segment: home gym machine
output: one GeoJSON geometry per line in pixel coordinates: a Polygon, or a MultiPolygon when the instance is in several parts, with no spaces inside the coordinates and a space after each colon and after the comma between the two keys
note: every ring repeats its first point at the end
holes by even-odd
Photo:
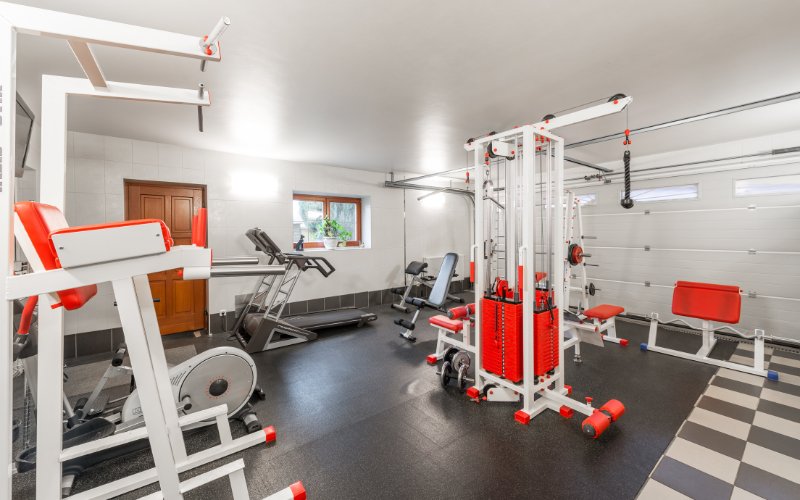
{"type": "MultiPolygon", "coordinates": [[[[428,266],[427,262],[412,261],[406,268],[405,273],[407,276],[411,276],[411,280],[405,288],[399,287],[391,289],[391,292],[396,295],[400,295],[399,303],[393,303],[391,307],[406,313],[410,311],[406,304],[406,300],[414,290],[417,285],[423,285],[431,291],[438,276],[425,275],[425,270],[428,266]]],[[[447,292],[447,299],[461,303],[465,302],[463,298],[454,295],[447,292]]],[[[454,273],[453,278],[459,275],[454,273]]]]}
{"type": "Polygon", "coordinates": [[[267,233],[257,227],[247,231],[246,235],[255,246],[256,250],[265,253],[269,258],[268,264],[286,265],[286,272],[279,281],[276,275],[265,275],[258,280],[249,301],[237,319],[232,332],[247,353],[255,353],[316,339],[316,330],[352,324],[359,327],[378,318],[374,313],[367,313],[355,308],[345,308],[285,317],[283,313],[295,286],[302,273],[312,269],[319,271],[325,279],[336,270],[326,259],[319,257],[312,257],[296,253],[284,254],[267,233]]]}
{"type": "MultiPolygon", "coordinates": [[[[16,94],[17,33],[66,40],[89,79],[42,76],[41,203],[14,203],[14,175],[8,171],[15,163],[15,122],[13,106],[0,109],[0,149],[3,155],[0,200],[0,261],[5,262],[5,308],[0,308],[0,322],[6,341],[0,344],[0,359],[12,360],[13,301],[38,295],[39,309],[38,326],[39,332],[37,378],[36,498],[42,500],[60,498],[64,463],[141,439],[148,440],[155,466],[80,493],[82,499],[112,498],[158,481],[160,490],[149,497],[182,500],[187,492],[218,479],[229,479],[234,500],[249,499],[243,458],[219,464],[230,455],[275,439],[274,429],[268,428],[233,439],[224,404],[186,415],[178,414],[147,274],[182,268],[184,280],[203,279],[221,275],[212,265],[211,251],[205,247],[205,217],[201,233],[192,232],[192,245],[175,246],[162,220],[139,220],[69,228],[64,216],[66,171],[66,106],[69,95],[188,105],[200,108],[210,105],[209,95],[202,90],[170,88],[106,81],[88,43],[190,58],[206,63],[220,61],[219,38],[231,21],[224,17],[206,37],[190,36],[2,2],[0,4],[0,87],[8,97],[16,94]],[[111,281],[136,381],[146,426],[119,434],[95,435],[65,447],[63,432],[63,386],[64,310],[78,310],[97,294],[97,284],[111,281]],[[206,420],[215,421],[220,443],[193,453],[186,446],[181,428],[206,420]],[[30,265],[31,273],[15,275],[12,263],[15,236],[30,265]],[[179,474],[213,463],[206,471],[181,481],[179,474]]],[[[0,400],[0,448],[0,498],[11,498],[11,369],[0,370],[0,386],[5,394],[0,400]]],[[[225,269],[225,275],[285,274],[285,266],[239,266],[225,269]]],[[[274,500],[306,498],[301,484],[297,483],[270,496],[274,500]]]]}
{"type": "Polygon", "coordinates": [[[447,299],[451,281],[458,261],[458,255],[454,253],[449,253],[444,256],[441,268],[431,291],[430,295],[427,299],[406,297],[405,300],[408,304],[414,305],[417,309],[411,321],[400,318],[395,318],[394,323],[405,328],[406,332],[399,332],[400,336],[405,338],[410,341],[415,342],[416,338],[413,334],[419,314],[425,307],[442,310],[447,299]]]}
{"type": "MultiPolygon", "coordinates": [[[[589,437],[596,438],[624,413],[624,405],[613,399],[598,409],[592,406],[590,397],[585,404],[569,398],[572,388],[565,384],[563,362],[564,350],[580,340],[576,338],[567,343],[564,338],[564,279],[566,251],[564,230],[563,183],[564,141],[550,130],[619,112],[631,102],[632,98],[615,96],[606,103],[557,117],[548,114],[541,122],[469,140],[464,149],[473,152],[476,169],[475,240],[471,257],[474,261],[475,293],[474,326],[474,385],[466,391],[473,401],[523,401],[523,408],[514,414],[517,421],[526,425],[535,416],[549,408],[568,418],[576,411],[587,416],[580,427],[589,437]],[[495,184],[503,179],[503,202],[495,198],[495,184]],[[498,259],[494,242],[502,241],[503,259],[498,259]],[[498,173],[492,178],[492,165],[498,173]]],[[[444,352],[436,352],[432,360],[444,359],[444,352]]]]}

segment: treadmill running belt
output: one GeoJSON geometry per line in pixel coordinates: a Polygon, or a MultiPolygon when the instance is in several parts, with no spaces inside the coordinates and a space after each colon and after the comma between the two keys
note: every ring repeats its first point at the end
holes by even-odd
{"type": "Polygon", "coordinates": [[[282,320],[294,326],[308,330],[313,330],[357,323],[359,327],[367,322],[376,320],[377,316],[373,313],[367,313],[357,309],[340,309],[335,310],[285,317],[282,320]]]}

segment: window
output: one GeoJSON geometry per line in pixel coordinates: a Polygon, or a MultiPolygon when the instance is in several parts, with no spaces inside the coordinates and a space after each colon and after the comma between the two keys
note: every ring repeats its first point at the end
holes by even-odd
{"type": "Polygon", "coordinates": [[[800,193],[800,175],[782,175],[780,176],[766,177],[746,179],[739,179],[734,181],[734,190],[735,196],[775,195],[783,194],[800,193]]]}
{"type": "Polygon", "coordinates": [[[345,246],[357,246],[361,238],[361,198],[330,197],[324,196],[295,194],[293,198],[293,243],[297,242],[300,236],[304,236],[304,247],[309,248],[323,248],[322,235],[317,234],[319,226],[325,216],[329,216],[331,220],[338,222],[345,230],[351,233],[345,246]]]}
{"type": "MultiPolygon", "coordinates": [[[[699,195],[698,184],[693,184],[689,185],[675,186],[631,190],[631,198],[636,202],[642,203],[662,201],[687,200],[698,199],[699,195]]],[[[624,191],[620,191],[620,199],[624,199],[624,191]]]]}
{"type": "Polygon", "coordinates": [[[578,201],[581,206],[596,206],[597,204],[596,198],[596,194],[576,194],[575,197],[578,201]]]}

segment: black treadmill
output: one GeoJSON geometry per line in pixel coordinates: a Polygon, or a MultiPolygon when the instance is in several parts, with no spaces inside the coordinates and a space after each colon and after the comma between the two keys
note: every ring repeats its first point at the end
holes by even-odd
{"type": "Polygon", "coordinates": [[[367,313],[355,308],[345,308],[291,316],[283,316],[284,309],[301,274],[314,268],[326,278],[336,270],[325,258],[308,256],[301,254],[284,254],[270,237],[262,229],[254,228],[247,231],[246,235],[254,244],[257,249],[270,257],[269,264],[286,264],[286,273],[282,276],[263,276],[256,285],[251,298],[234,326],[233,333],[247,353],[253,353],[317,339],[316,330],[353,324],[359,327],[378,318],[374,313],[367,313]]]}

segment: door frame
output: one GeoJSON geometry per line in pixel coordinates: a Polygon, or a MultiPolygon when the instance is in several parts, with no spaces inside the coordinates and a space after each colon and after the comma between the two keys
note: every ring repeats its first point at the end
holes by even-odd
{"type": "MultiPolygon", "coordinates": [[[[144,186],[171,187],[177,188],[202,189],[202,200],[203,208],[207,208],[208,204],[207,191],[207,185],[190,183],[162,181],[130,179],[123,179],[124,199],[124,220],[128,221],[129,195],[128,187],[133,185],[144,186]]],[[[210,306],[209,279],[203,280],[204,294],[204,328],[210,332],[210,306]]],[[[205,248],[208,248],[208,237],[206,237],[206,243],[205,248]]],[[[206,236],[208,233],[208,228],[206,228],[206,236]]]]}

